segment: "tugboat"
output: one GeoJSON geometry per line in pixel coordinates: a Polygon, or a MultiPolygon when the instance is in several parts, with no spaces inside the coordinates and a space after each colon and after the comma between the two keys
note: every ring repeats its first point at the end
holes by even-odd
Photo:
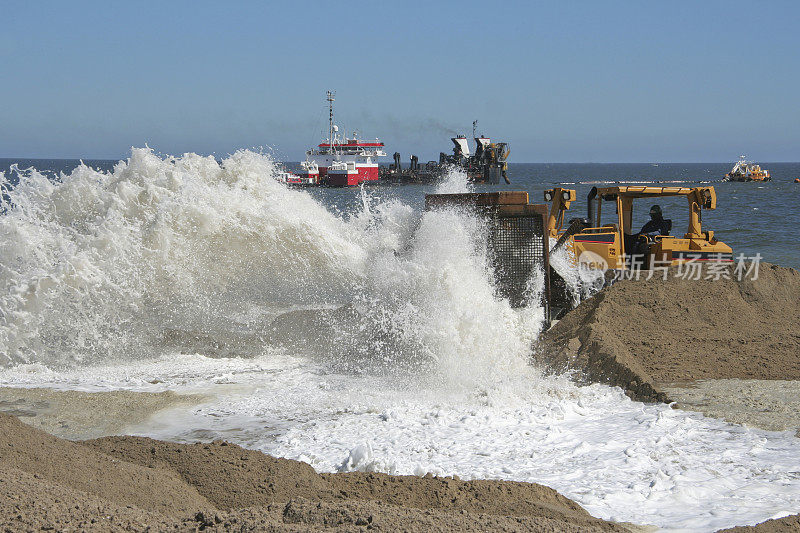
{"type": "Polygon", "coordinates": [[[769,171],[760,167],[759,165],[746,161],[745,156],[741,154],[740,159],[729,173],[727,173],[723,181],[729,181],[744,182],[757,181],[761,182],[766,181],[771,181],[771,177],[769,171]]]}
{"type": "Polygon", "coordinates": [[[378,158],[385,156],[384,145],[379,139],[365,141],[358,139],[354,132],[352,138],[338,135],[339,127],[334,124],[333,115],[334,92],[327,91],[327,100],[329,104],[329,138],[320,143],[317,148],[306,151],[306,162],[317,169],[319,182],[324,185],[336,187],[354,186],[366,182],[374,182],[379,179],[378,158]]]}

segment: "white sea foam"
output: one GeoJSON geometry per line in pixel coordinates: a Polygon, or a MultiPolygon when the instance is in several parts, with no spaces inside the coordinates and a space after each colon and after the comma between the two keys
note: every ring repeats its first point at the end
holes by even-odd
{"type": "MultiPolygon", "coordinates": [[[[306,192],[288,189],[274,179],[277,166],[266,156],[242,150],[220,162],[190,153],[178,158],[159,157],[144,148],[106,174],[82,166],[54,183],[32,170],[10,194],[14,205],[0,221],[0,384],[80,389],[202,392],[210,396],[204,405],[165,412],[131,432],[176,440],[223,438],[270,453],[307,461],[320,471],[376,470],[405,474],[435,473],[541,482],[555,488],[601,517],[696,531],[752,522],[800,510],[800,441],[790,434],[753,431],[658,405],[634,403],[618,390],[603,386],[577,387],[561,377],[544,377],[525,360],[544,319],[539,308],[516,310],[495,296],[482,246],[486,237],[480,221],[450,210],[420,213],[398,200],[378,201],[363,192],[361,210],[346,217],[334,215],[306,192]]],[[[438,192],[468,191],[465,178],[455,173],[438,192]]]]}
{"type": "Polygon", "coordinates": [[[475,387],[443,388],[434,383],[421,383],[413,376],[338,374],[303,358],[275,351],[253,359],[235,358],[212,359],[198,355],[167,354],[159,360],[56,372],[23,366],[0,371],[0,383],[21,386],[48,384],[62,389],[170,391],[207,393],[212,398],[202,405],[165,412],[128,432],[181,441],[222,438],[278,456],[307,461],[320,471],[376,471],[412,475],[433,474],[537,482],[550,486],[578,502],[597,517],[659,526],[668,531],[709,531],[737,524],[749,524],[796,512],[800,506],[800,442],[789,432],[778,433],[752,430],[659,405],[647,405],[629,400],[621,390],[600,385],[578,387],[561,377],[542,377],[534,368],[520,368],[493,383],[475,387]]]}

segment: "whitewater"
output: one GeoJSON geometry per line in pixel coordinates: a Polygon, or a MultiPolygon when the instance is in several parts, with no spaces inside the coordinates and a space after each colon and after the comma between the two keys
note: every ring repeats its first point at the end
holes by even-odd
{"type": "MultiPolygon", "coordinates": [[[[54,179],[35,169],[12,169],[20,182],[7,190],[0,216],[0,385],[83,390],[171,391],[204,395],[200,404],[163,411],[145,423],[128,428],[129,433],[179,441],[223,439],[273,455],[306,461],[320,472],[363,470],[416,475],[432,474],[536,482],[556,489],[602,519],[654,525],[669,531],[707,531],[797,513],[800,509],[800,440],[790,433],[755,430],[663,406],[633,402],[618,389],[600,385],[578,387],[565,376],[546,376],[529,362],[530,350],[544,324],[541,308],[515,309],[495,295],[485,248],[486,231],[478,219],[453,211],[420,212],[398,199],[378,200],[362,189],[359,210],[340,214],[301,190],[289,189],[275,179],[281,166],[267,155],[242,150],[220,161],[194,154],[163,156],[138,148],[108,173],[83,165],[54,179]]],[[[467,191],[466,177],[453,171],[439,192],[467,191]]],[[[530,291],[540,290],[540,280],[532,279],[530,291]]]]}

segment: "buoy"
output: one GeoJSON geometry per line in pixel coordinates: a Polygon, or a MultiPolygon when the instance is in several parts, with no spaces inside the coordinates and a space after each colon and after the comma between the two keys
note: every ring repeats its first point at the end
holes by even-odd
{"type": "Polygon", "coordinates": [[[794,181],[794,183],[800,183],[800,178],[795,178],[794,181]]]}

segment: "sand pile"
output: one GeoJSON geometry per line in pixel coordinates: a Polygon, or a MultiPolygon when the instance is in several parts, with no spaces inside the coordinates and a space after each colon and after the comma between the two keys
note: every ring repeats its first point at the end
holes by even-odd
{"type": "MultiPolygon", "coordinates": [[[[175,516],[195,512],[210,505],[197,490],[183,482],[176,473],[168,471],[157,471],[111,457],[86,446],[61,439],[35,429],[8,415],[0,415],[0,468],[15,470],[60,487],[78,492],[100,496],[121,507],[131,506],[170,516],[175,516]]],[[[20,473],[19,483],[26,484],[29,477],[20,473]]]]}
{"type": "Polygon", "coordinates": [[[800,514],[766,521],[754,526],[742,526],[721,530],[717,533],[793,533],[800,532],[800,514]]]}
{"type": "Polygon", "coordinates": [[[584,302],[542,336],[535,357],[553,371],[575,370],[580,380],[613,384],[622,387],[634,398],[647,401],[667,401],[668,397],[660,384],[703,379],[725,379],[800,380],[800,273],[792,269],[761,263],[758,279],[684,280],[671,272],[667,279],[635,280],[620,281],[584,302]]]}
{"type": "Polygon", "coordinates": [[[335,526],[344,530],[469,531],[627,531],[622,526],[594,518],[574,502],[541,485],[498,481],[462,481],[450,478],[392,476],[369,473],[320,475],[304,463],[271,457],[226,443],[183,445],[133,437],[111,437],[76,443],[59,439],[24,424],[14,417],[0,414],[0,530],[96,529],[109,530],[193,530],[197,529],[303,531],[335,526]]]}

